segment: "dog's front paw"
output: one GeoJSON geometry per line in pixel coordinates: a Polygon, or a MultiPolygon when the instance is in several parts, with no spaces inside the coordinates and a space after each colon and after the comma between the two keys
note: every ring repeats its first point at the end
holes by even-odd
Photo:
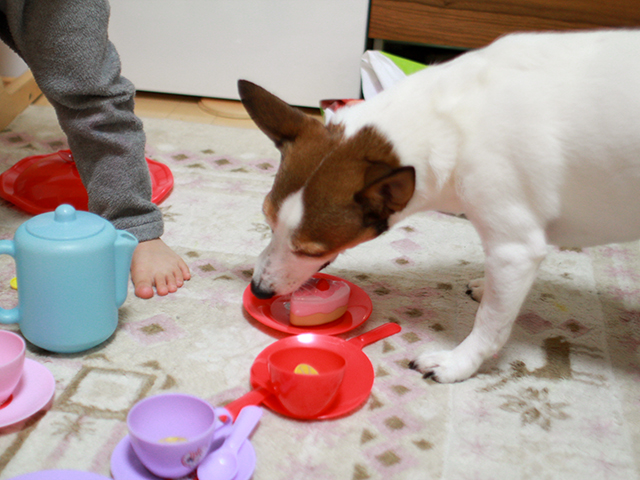
{"type": "Polygon", "coordinates": [[[477,302],[480,302],[484,293],[484,282],[485,284],[484,278],[480,278],[472,280],[467,284],[467,288],[466,292],[471,298],[477,302]]]}
{"type": "Polygon", "coordinates": [[[433,353],[426,353],[421,355],[416,359],[410,362],[409,367],[422,373],[424,378],[431,378],[440,383],[452,383],[462,381],[467,379],[474,374],[479,366],[467,356],[458,354],[454,351],[444,351],[433,353]]]}

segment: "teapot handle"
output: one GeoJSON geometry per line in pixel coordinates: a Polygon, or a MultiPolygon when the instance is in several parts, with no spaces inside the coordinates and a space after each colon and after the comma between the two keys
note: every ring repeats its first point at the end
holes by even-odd
{"type": "MultiPolygon", "coordinates": [[[[5,324],[17,323],[19,320],[19,308],[7,309],[0,307],[0,323],[5,324]]],[[[0,240],[0,254],[6,254],[11,256],[15,258],[15,244],[13,240],[0,240]]]]}
{"type": "Polygon", "coordinates": [[[116,289],[116,304],[119,308],[123,304],[127,296],[128,282],[133,252],[138,244],[137,238],[129,232],[121,230],[116,230],[117,235],[115,243],[115,249],[116,289]]]}

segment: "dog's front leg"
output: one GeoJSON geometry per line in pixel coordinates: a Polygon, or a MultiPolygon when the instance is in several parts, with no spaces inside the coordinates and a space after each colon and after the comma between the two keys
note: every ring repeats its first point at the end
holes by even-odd
{"type": "Polygon", "coordinates": [[[424,353],[411,363],[411,367],[442,383],[449,383],[464,380],[474,374],[485,359],[499,352],[508,339],[514,322],[535,278],[538,267],[546,252],[545,241],[526,244],[502,244],[486,249],[485,279],[484,292],[475,320],[473,329],[469,336],[453,350],[433,353],[424,353]]]}

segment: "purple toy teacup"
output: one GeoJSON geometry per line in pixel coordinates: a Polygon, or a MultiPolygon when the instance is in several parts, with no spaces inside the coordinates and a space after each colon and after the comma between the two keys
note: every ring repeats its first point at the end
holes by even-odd
{"type": "Polygon", "coordinates": [[[224,408],[215,408],[206,401],[194,396],[176,393],[152,396],[137,403],[129,412],[127,422],[132,446],[141,463],[154,474],[162,478],[177,478],[185,476],[195,470],[210,448],[216,429],[224,425],[220,417],[227,416],[226,423],[233,421],[224,408]]]}

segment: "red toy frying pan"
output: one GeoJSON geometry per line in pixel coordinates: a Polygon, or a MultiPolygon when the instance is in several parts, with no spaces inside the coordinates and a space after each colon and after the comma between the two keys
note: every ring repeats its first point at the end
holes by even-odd
{"type": "Polygon", "coordinates": [[[254,389],[225,407],[235,419],[243,407],[249,405],[258,405],[262,403],[269,408],[285,416],[301,419],[329,419],[343,416],[351,412],[364,403],[369,396],[375,376],[373,366],[366,354],[362,351],[363,347],[401,331],[401,327],[394,323],[387,323],[368,332],[348,340],[344,340],[333,336],[308,333],[284,338],[270,345],[261,352],[256,359],[251,369],[251,384],[254,389]],[[270,377],[267,365],[267,360],[271,354],[285,350],[297,350],[301,348],[319,348],[335,352],[344,357],[346,364],[344,377],[336,398],[330,406],[320,414],[311,416],[291,414],[270,391],[270,377]]]}

